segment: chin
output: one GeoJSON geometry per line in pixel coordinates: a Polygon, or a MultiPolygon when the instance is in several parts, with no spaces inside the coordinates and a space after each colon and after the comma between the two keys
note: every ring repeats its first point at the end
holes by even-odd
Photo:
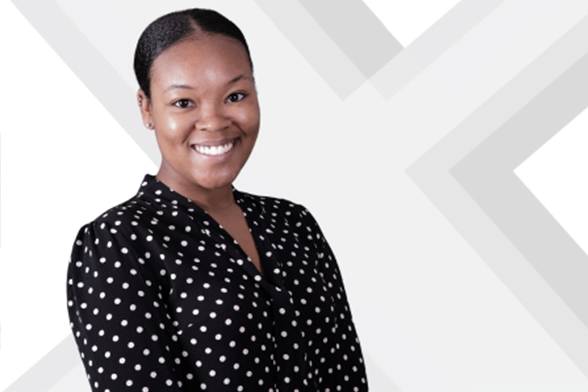
{"type": "Polygon", "coordinates": [[[218,175],[208,178],[195,178],[195,182],[204,188],[212,190],[216,189],[220,189],[231,185],[237,176],[235,175],[218,175]]]}

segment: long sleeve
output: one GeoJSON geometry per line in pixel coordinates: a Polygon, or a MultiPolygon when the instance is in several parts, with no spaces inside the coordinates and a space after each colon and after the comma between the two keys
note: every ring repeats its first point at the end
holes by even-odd
{"type": "MultiPolygon", "coordinates": [[[[139,391],[144,392],[181,391],[181,378],[176,369],[181,357],[181,351],[178,345],[173,323],[166,310],[163,299],[163,289],[158,281],[161,277],[145,264],[154,263],[149,254],[138,254],[131,240],[118,231],[115,224],[94,222],[81,228],[74,244],[69,266],[67,290],[70,322],[93,391],[139,391]]],[[[161,275],[166,275],[162,269],[161,275]]]]}
{"type": "Polygon", "coordinates": [[[335,342],[335,349],[325,359],[330,362],[328,365],[333,371],[323,378],[320,387],[327,389],[335,385],[345,391],[367,391],[368,387],[364,361],[362,355],[359,339],[354,325],[341,274],[335,257],[317,222],[312,215],[306,208],[302,207],[300,215],[301,228],[304,232],[305,240],[317,251],[317,266],[318,274],[328,289],[327,295],[331,296],[333,308],[331,313],[335,315],[336,319],[330,332],[335,342]]]}

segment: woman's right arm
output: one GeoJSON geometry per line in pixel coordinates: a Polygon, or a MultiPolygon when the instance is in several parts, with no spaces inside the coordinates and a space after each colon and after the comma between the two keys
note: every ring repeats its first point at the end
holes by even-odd
{"type": "Polygon", "coordinates": [[[155,269],[150,267],[154,261],[132,247],[134,241],[120,233],[115,225],[93,222],[81,228],[74,244],[68,272],[67,294],[69,315],[72,329],[93,391],[137,391],[146,392],[181,391],[182,377],[179,371],[182,354],[174,327],[164,304],[161,285],[155,269]]]}

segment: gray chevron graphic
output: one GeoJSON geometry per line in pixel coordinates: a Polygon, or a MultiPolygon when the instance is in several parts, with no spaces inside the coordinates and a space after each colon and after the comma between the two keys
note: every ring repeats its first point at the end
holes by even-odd
{"type": "Polygon", "coordinates": [[[389,99],[423,71],[480,22],[506,0],[487,0],[483,1],[473,0],[462,0],[420,36],[386,64],[369,80],[385,99],[389,99]]]}
{"type": "Polygon", "coordinates": [[[321,1],[307,0],[298,0],[315,19],[323,29],[357,67],[367,79],[371,77],[388,62],[404,49],[398,41],[386,28],[373,12],[360,0],[325,0],[321,1]],[[337,10],[337,17],[333,17],[333,10],[337,10]]]}
{"type": "MultiPolygon", "coordinates": [[[[278,29],[284,34],[337,95],[342,99],[347,97],[366,81],[364,74],[340,47],[333,42],[331,38],[325,32],[315,18],[296,0],[283,0],[278,2],[271,0],[254,0],[275,24],[278,29]]],[[[336,28],[332,28],[336,37],[336,28]]]]}
{"type": "Polygon", "coordinates": [[[415,182],[539,322],[583,372],[588,375],[588,313],[584,304],[588,290],[583,279],[588,271],[587,256],[519,180],[513,172],[514,168],[588,106],[588,40],[588,17],[584,19],[525,70],[410,167],[406,171],[415,182]]]}
{"type": "Polygon", "coordinates": [[[417,76],[470,30],[506,0],[489,0],[482,2],[475,0],[463,0],[459,3],[405,49],[399,43],[362,1],[356,0],[335,1],[287,0],[279,2],[268,0],[255,0],[258,4],[282,32],[309,62],[341,99],[345,99],[369,79],[384,98],[389,99],[404,86],[417,76]],[[338,10],[337,17],[333,17],[333,8],[338,10]]]}

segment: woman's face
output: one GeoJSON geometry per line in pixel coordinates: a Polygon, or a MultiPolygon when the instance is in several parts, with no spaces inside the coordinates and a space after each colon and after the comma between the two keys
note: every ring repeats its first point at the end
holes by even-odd
{"type": "Polygon", "coordinates": [[[230,186],[246,162],[255,144],[260,124],[260,112],[251,68],[245,48],[237,40],[218,34],[205,34],[196,39],[189,39],[172,46],[156,58],[151,69],[151,101],[147,100],[143,92],[139,90],[139,98],[143,101],[141,108],[144,122],[152,124],[162,156],[162,163],[157,177],[167,185],[179,192],[183,190],[216,189],[230,186]]]}

